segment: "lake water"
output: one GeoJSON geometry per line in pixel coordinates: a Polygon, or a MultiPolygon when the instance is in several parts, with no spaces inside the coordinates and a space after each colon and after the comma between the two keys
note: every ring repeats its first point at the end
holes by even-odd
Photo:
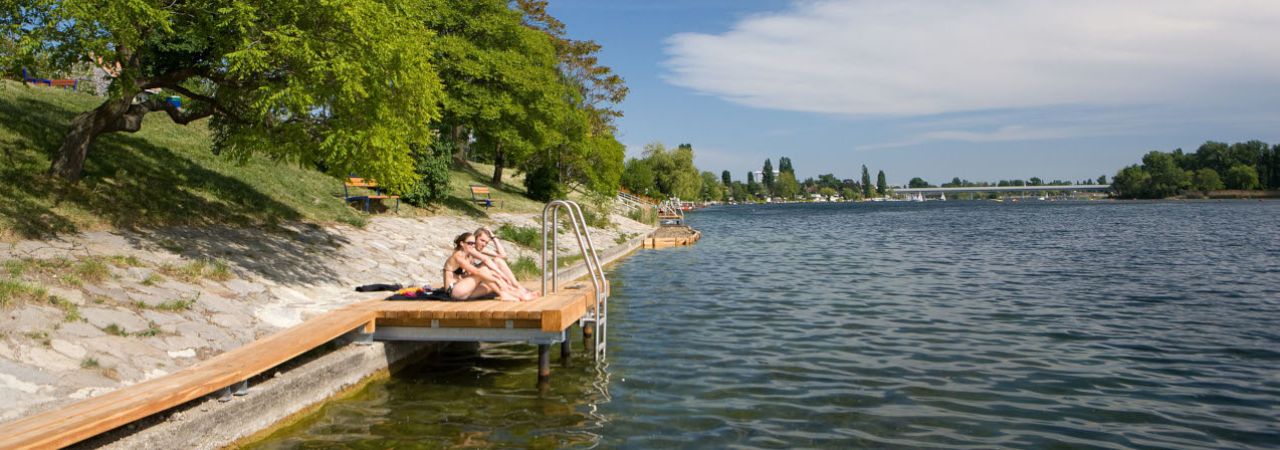
{"type": "Polygon", "coordinates": [[[690,214],[690,221],[705,237],[691,248],[641,251],[613,267],[608,362],[598,367],[579,350],[570,367],[554,365],[549,391],[535,389],[536,353],[529,345],[512,344],[432,359],[370,386],[255,445],[265,448],[406,448],[431,447],[634,448],[1280,448],[1280,202],[1230,202],[932,203],[776,205],[713,208],[690,214]]]}

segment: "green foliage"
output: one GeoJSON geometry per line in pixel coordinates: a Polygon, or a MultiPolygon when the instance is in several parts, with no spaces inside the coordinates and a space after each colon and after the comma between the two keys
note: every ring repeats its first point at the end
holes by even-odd
{"type": "Polygon", "coordinates": [[[584,220],[588,226],[601,229],[613,228],[615,225],[611,220],[610,216],[614,203],[614,197],[592,192],[586,195],[584,201],[579,205],[581,206],[584,220]]]}
{"type": "Polygon", "coordinates": [[[621,181],[623,186],[633,193],[644,195],[650,195],[656,192],[656,180],[653,169],[648,159],[642,159],[630,158],[625,163],[625,169],[621,181]]]}
{"type": "Polygon", "coordinates": [[[91,369],[100,367],[100,362],[95,358],[91,357],[87,357],[81,361],[81,367],[85,369],[91,369]]]}
{"type": "Polygon", "coordinates": [[[526,192],[528,197],[541,202],[548,202],[552,200],[565,198],[566,194],[566,190],[559,180],[559,174],[555,167],[548,161],[543,164],[538,166],[532,171],[526,174],[524,181],[526,192]]]}
{"type": "Polygon", "coordinates": [[[62,310],[64,313],[64,320],[68,322],[75,322],[83,320],[83,318],[79,310],[77,305],[59,297],[53,296],[48,297],[50,303],[62,310]]]}
{"type": "Polygon", "coordinates": [[[115,323],[111,323],[106,326],[103,331],[111,335],[124,337],[128,335],[127,331],[124,330],[124,328],[115,323]]]}
{"type": "Polygon", "coordinates": [[[416,182],[402,194],[402,199],[408,203],[418,206],[423,206],[440,201],[448,196],[450,185],[450,165],[448,149],[448,145],[442,143],[414,153],[416,182]]]}
{"type": "MultiPolygon", "coordinates": [[[[420,17],[434,9],[414,0],[357,0],[323,3],[295,0],[266,2],[232,1],[218,3],[86,0],[71,2],[27,2],[29,7],[0,9],[0,23],[12,23],[22,27],[26,41],[40,44],[20,47],[19,59],[31,59],[45,52],[54,65],[66,67],[82,61],[90,54],[101,56],[107,65],[120,64],[120,74],[111,85],[109,105],[126,104],[146,88],[161,88],[184,95],[184,110],[166,110],[171,116],[187,121],[211,115],[214,147],[242,162],[255,152],[307,165],[321,163],[337,176],[356,171],[398,191],[409,185],[412,178],[408,144],[431,142],[430,124],[439,114],[441,87],[431,60],[433,39],[420,17]]],[[[142,101],[133,108],[111,107],[101,112],[112,117],[164,110],[158,103],[142,101]]]]}
{"type": "Polygon", "coordinates": [[[77,263],[73,273],[81,279],[92,282],[100,282],[108,278],[110,274],[108,266],[99,258],[88,258],[77,263]]]}
{"type": "Polygon", "coordinates": [[[1228,188],[1245,190],[1256,189],[1259,187],[1259,179],[1257,171],[1251,166],[1240,164],[1236,164],[1229,169],[1226,174],[1226,184],[1228,188]]]}
{"type": "Polygon", "coordinates": [[[41,287],[28,284],[18,280],[0,279],[0,307],[4,307],[19,301],[30,301],[39,302],[44,301],[49,298],[46,290],[41,287]]]}
{"type": "Polygon", "coordinates": [[[657,213],[655,208],[640,208],[630,210],[625,214],[628,218],[637,222],[653,225],[657,225],[657,213]]]}
{"type": "Polygon", "coordinates": [[[174,312],[188,310],[195,304],[198,297],[197,298],[185,299],[179,299],[173,300],[157,305],[152,308],[157,310],[174,312]]]}
{"type": "Polygon", "coordinates": [[[861,182],[863,198],[864,197],[868,198],[872,196],[872,187],[871,180],[868,169],[864,164],[862,167],[861,182]]]}
{"type": "Polygon", "coordinates": [[[540,249],[542,244],[541,230],[531,227],[516,226],[509,224],[503,224],[494,232],[498,237],[506,241],[515,243],[524,247],[532,249],[540,249]]]}
{"type": "Polygon", "coordinates": [[[225,262],[218,260],[211,260],[199,259],[182,265],[164,264],[158,268],[159,272],[167,276],[190,283],[193,283],[206,278],[218,281],[224,281],[230,279],[233,275],[225,262]]]}
{"type": "Polygon", "coordinates": [[[766,195],[771,197],[775,192],[775,177],[771,161],[767,158],[764,162],[762,169],[762,178],[761,183],[766,195]]]}
{"type": "Polygon", "coordinates": [[[1201,168],[1194,173],[1192,183],[1193,189],[1205,192],[1215,190],[1223,189],[1224,185],[1217,172],[1210,168],[1201,168]]]}
{"type": "Polygon", "coordinates": [[[674,150],[668,150],[661,142],[653,142],[645,146],[643,158],[628,160],[623,183],[633,192],[656,197],[675,197],[683,199],[694,199],[701,197],[704,177],[693,164],[694,153],[691,144],[682,144],[674,150]]]}
{"type": "Polygon", "coordinates": [[[532,257],[526,256],[522,256],[509,266],[518,280],[526,280],[539,279],[541,275],[537,262],[532,257]]]}
{"type": "Polygon", "coordinates": [[[838,195],[838,193],[835,189],[828,187],[823,187],[818,190],[818,194],[828,198],[834,197],[838,195]]]}
{"type": "Polygon", "coordinates": [[[701,186],[701,191],[698,198],[705,201],[717,201],[721,200],[726,196],[725,191],[725,185],[721,183],[720,179],[716,177],[713,172],[705,171],[700,174],[702,179],[701,186]]]}
{"type": "Polygon", "coordinates": [[[883,169],[877,173],[876,189],[876,193],[881,196],[886,195],[887,191],[887,184],[885,175],[883,169]]]}
{"type": "Polygon", "coordinates": [[[800,192],[800,186],[796,179],[794,172],[786,171],[780,173],[775,184],[775,193],[781,198],[790,200],[795,198],[800,192]]]}

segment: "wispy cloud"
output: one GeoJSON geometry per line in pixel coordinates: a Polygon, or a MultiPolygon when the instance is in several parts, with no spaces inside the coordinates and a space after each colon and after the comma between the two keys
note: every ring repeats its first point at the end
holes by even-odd
{"type": "MultiPolygon", "coordinates": [[[[785,12],[747,17],[722,34],[682,33],[668,39],[668,82],[753,107],[867,117],[914,117],[948,113],[1077,105],[1104,106],[1169,105],[1248,97],[1254,92],[1280,89],[1280,41],[1274,34],[1280,19],[1280,0],[1139,0],[1120,2],[1093,0],[1054,1],[1008,0],[953,2],[922,0],[878,1],[864,0],[796,2],[785,12]]],[[[1041,127],[1010,124],[986,130],[937,130],[921,134],[914,139],[995,140],[1054,138],[1073,133],[1098,131],[1069,126],[1041,127]]]]}

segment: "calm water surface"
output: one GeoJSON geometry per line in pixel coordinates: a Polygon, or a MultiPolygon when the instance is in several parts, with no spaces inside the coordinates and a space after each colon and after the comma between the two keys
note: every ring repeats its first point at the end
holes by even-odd
{"type": "Polygon", "coordinates": [[[579,354],[570,367],[555,367],[549,391],[534,388],[536,355],[531,346],[513,344],[435,358],[362,390],[256,445],[262,448],[515,447],[684,448],[1278,448],[1280,438],[1280,202],[1077,203],[973,203],[786,205],[710,209],[692,214],[690,220],[705,236],[694,248],[639,252],[612,269],[610,352],[607,365],[597,366],[579,354]]]}

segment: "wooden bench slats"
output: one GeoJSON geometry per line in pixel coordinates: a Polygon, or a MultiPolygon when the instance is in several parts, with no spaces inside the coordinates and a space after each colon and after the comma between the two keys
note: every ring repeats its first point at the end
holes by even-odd
{"type": "Polygon", "coordinates": [[[400,196],[384,194],[378,184],[373,180],[357,177],[348,177],[346,182],[344,182],[344,199],[347,203],[354,201],[363,201],[366,213],[368,211],[372,200],[396,199],[396,212],[398,209],[400,196]],[[362,188],[374,191],[367,195],[353,195],[350,188],[362,188]]]}

